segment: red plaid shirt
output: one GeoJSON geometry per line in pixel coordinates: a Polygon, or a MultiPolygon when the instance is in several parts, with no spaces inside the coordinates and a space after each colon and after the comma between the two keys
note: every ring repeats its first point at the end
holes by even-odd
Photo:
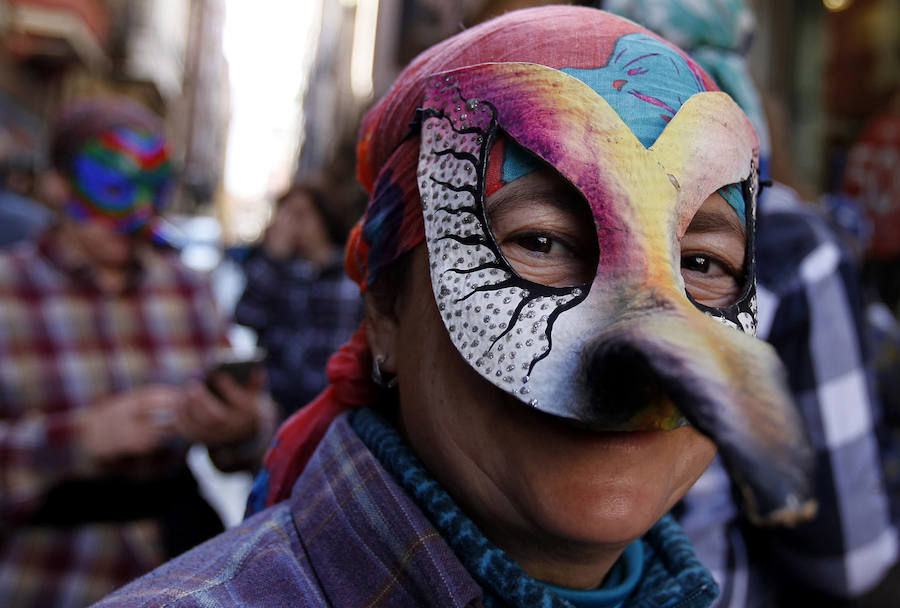
{"type": "MultiPolygon", "coordinates": [[[[74,416],[78,410],[93,407],[105,398],[152,382],[179,384],[200,375],[225,334],[206,283],[183,267],[174,256],[147,251],[128,289],[119,295],[102,292],[84,269],[69,265],[55,245],[52,231],[38,243],[26,243],[0,253],[0,606],[85,606],[164,560],[159,522],[151,516],[132,521],[66,525],[34,525],[34,518],[46,505],[48,493],[65,480],[102,479],[111,473],[91,463],[73,442],[74,416]]],[[[114,472],[123,476],[185,469],[183,444],[162,455],[134,459],[114,472]]]]}

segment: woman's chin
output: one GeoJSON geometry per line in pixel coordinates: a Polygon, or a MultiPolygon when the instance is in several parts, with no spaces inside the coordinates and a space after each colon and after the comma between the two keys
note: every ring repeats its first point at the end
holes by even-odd
{"type": "MultiPolygon", "coordinates": [[[[561,540],[575,545],[594,546],[627,545],[640,537],[662,517],[668,509],[668,497],[644,483],[629,484],[620,479],[605,483],[570,481],[562,494],[547,497],[542,505],[533,504],[532,509],[537,525],[561,540]]],[[[534,501],[542,499],[534,495],[534,501]]]]}
{"type": "Polygon", "coordinates": [[[715,451],[711,443],[689,426],[670,431],[596,432],[573,427],[553,425],[545,430],[543,445],[529,454],[520,453],[516,467],[520,472],[516,490],[521,507],[532,512],[528,515],[538,526],[562,539],[584,544],[628,544],[645,533],[678,501],[705,468],[715,451]]]}

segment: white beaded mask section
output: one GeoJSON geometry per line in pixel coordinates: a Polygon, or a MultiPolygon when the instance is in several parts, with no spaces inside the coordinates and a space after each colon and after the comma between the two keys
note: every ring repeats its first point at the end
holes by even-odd
{"type": "Polygon", "coordinates": [[[429,100],[422,126],[422,139],[418,168],[418,183],[422,203],[433,291],[440,313],[454,345],[479,374],[497,386],[535,407],[540,405],[529,385],[531,372],[549,353],[552,347],[552,323],[558,315],[583,299],[582,288],[550,288],[534,285],[516,275],[503,257],[489,227],[484,206],[482,181],[490,137],[496,132],[495,115],[489,104],[459,99],[450,81],[429,100]]]}

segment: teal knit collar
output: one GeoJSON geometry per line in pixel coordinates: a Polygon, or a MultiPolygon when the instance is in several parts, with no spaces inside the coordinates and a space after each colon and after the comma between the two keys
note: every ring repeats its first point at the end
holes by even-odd
{"type": "Polygon", "coordinates": [[[643,544],[639,541],[633,543],[627,547],[606,578],[602,587],[594,590],[576,590],[545,583],[551,590],[565,599],[577,608],[618,608],[623,605],[624,600],[637,588],[643,569],[643,544]]]}
{"type": "Polygon", "coordinates": [[[503,605],[520,608],[599,608],[667,606],[686,598],[685,607],[706,606],[717,594],[717,588],[708,572],[696,559],[682,531],[670,516],[665,516],[642,540],[630,545],[615,566],[602,589],[587,591],[570,590],[542,583],[526,573],[517,563],[485,537],[425,468],[396,430],[371,410],[363,409],[352,415],[351,425],[371,452],[412,498],[438,530],[466,569],[485,591],[485,608],[503,605]]]}

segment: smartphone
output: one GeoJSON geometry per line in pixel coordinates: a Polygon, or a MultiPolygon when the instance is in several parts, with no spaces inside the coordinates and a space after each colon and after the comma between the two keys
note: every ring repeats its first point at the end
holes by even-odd
{"type": "Polygon", "coordinates": [[[204,381],[208,389],[219,398],[223,398],[215,384],[215,378],[222,373],[227,374],[239,384],[243,385],[247,384],[253,371],[263,366],[265,359],[265,353],[260,349],[256,349],[252,354],[243,357],[230,350],[224,350],[217,354],[216,361],[206,372],[204,381]]]}

